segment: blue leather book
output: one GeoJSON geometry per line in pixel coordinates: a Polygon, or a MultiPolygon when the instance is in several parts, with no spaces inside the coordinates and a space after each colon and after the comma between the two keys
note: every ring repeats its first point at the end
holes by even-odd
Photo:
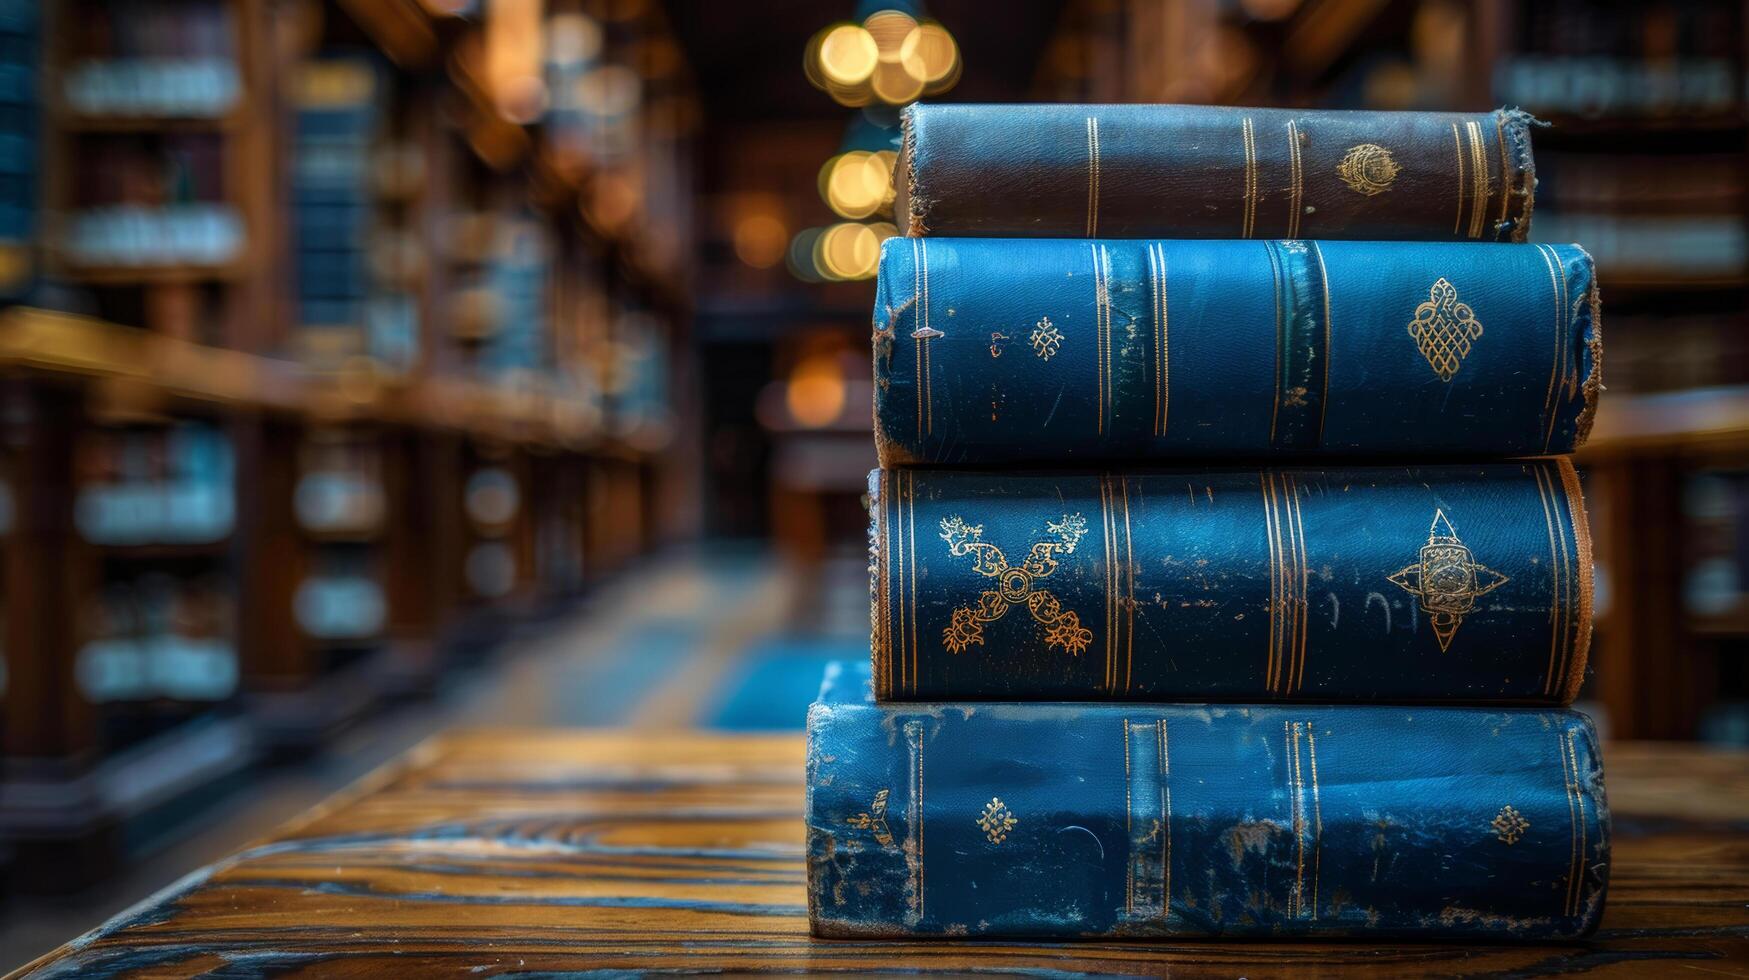
{"type": "Polygon", "coordinates": [[[901,152],[895,172],[895,215],[911,236],[1285,238],[1525,241],[1536,182],[1527,114],[1510,110],[1481,113],[1335,111],[1170,105],[916,105],[902,116],[901,152]]]}
{"type": "Polygon", "coordinates": [[[871,592],[874,677],[882,699],[930,701],[994,700],[1275,701],[1565,704],[1582,682],[1591,632],[1591,547],[1578,477],[1566,457],[1471,464],[1324,468],[1019,472],[904,468],[871,474],[871,592]]]}
{"type": "Polygon", "coordinates": [[[847,668],[809,710],[807,758],[808,896],[814,933],[830,937],[1007,936],[1078,938],[1173,936],[1327,937],[1350,935],[1486,940],[1542,940],[1580,937],[1595,928],[1603,910],[1609,863],[1610,824],[1595,731],[1587,718],[1569,710],[1432,707],[1011,704],[876,705],[847,668]]]}
{"type": "Polygon", "coordinates": [[[882,465],[951,464],[1324,455],[1495,456],[1570,452],[1588,435],[1601,382],[1598,295],[1591,257],[1574,245],[1262,241],[1025,240],[894,238],[884,243],[874,315],[875,432],[882,465]]]}

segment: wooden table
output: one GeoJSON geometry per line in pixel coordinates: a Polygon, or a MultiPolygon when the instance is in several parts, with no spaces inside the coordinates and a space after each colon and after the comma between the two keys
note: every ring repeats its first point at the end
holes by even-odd
{"type": "Polygon", "coordinates": [[[1615,826],[1613,874],[1603,929],[1588,943],[1537,946],[1168,942],[1054,944],[822,941],[809,938],[804,906],[801,737],[478,731],[441,738],[289,826],[274,838],[204,870],[20,971],[33,976],[339,975],[364,977],[513,975],[538,971],[626,970],[875,971],[915,968],[982,972],[1248,975],[1349,971],[1381,976],[1505,972],[1518,976],[1584,972],[1749,977],[1749,755],[1670,745],[1615,744],[1605,754],[1615,826]]]}

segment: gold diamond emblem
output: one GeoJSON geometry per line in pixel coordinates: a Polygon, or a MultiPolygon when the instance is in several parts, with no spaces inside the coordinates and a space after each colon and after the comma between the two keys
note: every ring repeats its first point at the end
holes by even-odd
{"type": "Polygon", "coordinates": [[[1490,824],[1497,838],[1508,845],[1515,844],[1530,826],[1529,821],[1510,804],[1502,807],[1490,824]]]}
{"type": "Polygon", "coordinates": [[[1418,561],[1387,577],[1390,581],[1418,598],[1419,609],[1428,615],[1441,650],[1447,650],[1465,615],[1475,610],[1476,600],[1509,581],[1508,577],[1478,563],[1441,510],[1436,510],[1427,541],[1419,550],[1418,561]]]}
{"type": "Polygon", "coordinates": [[[1388,149],[1375,144],[1365,143],[1351,147],[1337,166],[1337,174],[1352,190],[1367,196],[1374,196],[1388,190],[1401,170],[1388,149]]]}
{"type": "Polygon", "coordinates": [[[1017,819],[1004,803],[998,798],[993,798],[985,807],[976,824],[984,831],[988,840],[993,844],[1001,844],[1012,829],[1018,823],[1017,819]]]}
{"type": "Polygon", "coordinates": [[[1457,288],[1442,276],[1430,288],[1429,298],[1417,306],[1407,328],[1418,349],[1442,381],[1451,381],[1472,349],[1473,342],[1483,335],[1483,326],[1469,305],[1459,301],[1457,288]]]}

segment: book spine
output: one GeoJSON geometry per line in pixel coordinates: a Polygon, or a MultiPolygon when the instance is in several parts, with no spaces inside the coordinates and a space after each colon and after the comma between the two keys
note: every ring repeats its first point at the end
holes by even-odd
{"type": "Polygon", "coordinates": [[[1284,458],[1316,455],[1511,456],[1570,452],[1588,436],[1602,379],[1598,286],[1590,256],[1576,245],[1263,241],[1017,240],[894,238],[884,244],[874,316],[875,429],[882,465],[1223,457],[1284,458]]]}
{"type": "Polygon", "coordinates": [[[1594,929],[1602,912],[1608,875],[1610,826],[1594,729],[1586,717],[1566,710],[1425,708],[1018,705],[1009,704],[889,706],[819,703],[808,716],[807,811],[808,894],[813,931],[831,937],[998,936],[1073,938],[1171,936],[1361,936],[1541,940],[1582,936],[1594,929]]]}
{"type": "Polygon", "coordinates": [[[1464,465],[1194,471],[1013,473],[916,469],[882,470],[873,487],[872,651],[876,692],[890,700],[1374,701],[1558,704],[1570,703],[1582,681],[1592,627],[1591,547],[1578,477],[1566,458],[1464,465]]]}
{"type": "Polygon", "coordinates": [[[895,210],[909,235],[1021,237],[1083,237],[1278,238],[1524,241],[1528,231],[1536,182],[1529,130],[1535,120],[1518,110],[1471,113],[1315,111],[1172,105],[914,105],[903,114],[895,210]]]}

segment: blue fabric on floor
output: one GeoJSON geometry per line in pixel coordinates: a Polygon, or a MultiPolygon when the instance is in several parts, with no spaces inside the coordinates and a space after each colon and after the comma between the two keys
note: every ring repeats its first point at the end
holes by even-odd
{"type": "Polygon", "coordinates": [[[641,623],[621,634],[609,655],[555,671],[552,681],[561,688],[553,697],[554,711],[546,723],[570,726],[599,726],[625,724],[637,710],[666,680],[682,671],[702,651],[707,624],[699,619],[676,618],[641,623]]]}
{"type": "Polygon", "coordinates": [[[739,666],[724,677],[718,702],[705,708],[698,722],[701,727],[745,731],[792,731],[804,728],[807,705],[816,698],[827,663],[836,660],[868,659],[868,639],[825,637],[775,637],[759,642],[746,651],[739,666]]]}

